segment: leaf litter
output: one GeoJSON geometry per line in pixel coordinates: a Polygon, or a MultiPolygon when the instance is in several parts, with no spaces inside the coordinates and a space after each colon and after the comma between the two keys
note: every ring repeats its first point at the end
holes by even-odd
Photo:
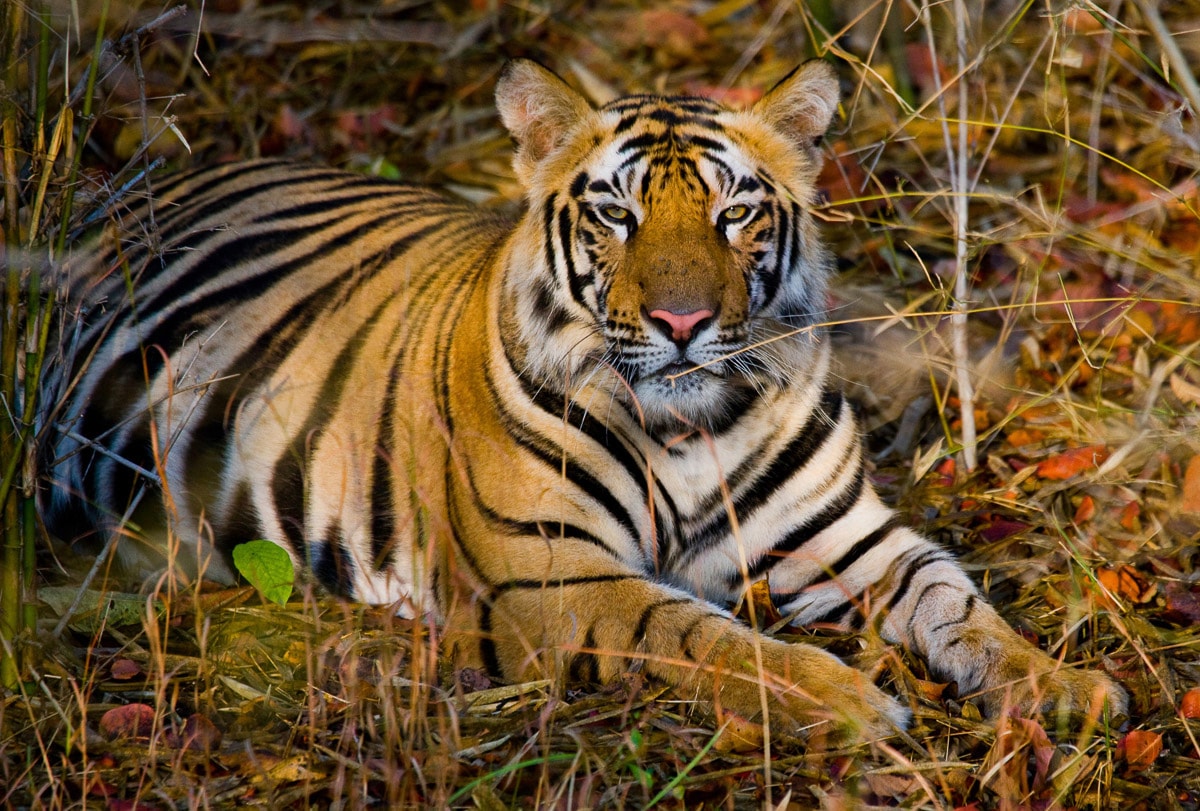
{"type": "MultiPolygon", "coordinates": [[[[1134,705],[1113,736],[1088,719],[982,719],[973,699],[931,677],[923,662],[872,639],[794,628],[773,608],[766,585],[751,588],[745,614],[784,637],[823,645],[867,669],[914,708],[913,729],[881,745],[821,753],[778,739],[764,765],[761,727],[733,718],[722,727],[635,673],[615,686],[497,685],[478,672],[445,672],[439,628],[319,597],[301,586],[285,606],[266,605],[250,590],[157,590],[152,616],[145,595],[108,580],[60,636],[43,639],[35,685],[1,705],[0,771],[7,805],[32,806],[49,797],[111,808],[160,808],[193,804],[299,806],[788,808],[898,806],[913,808],[1199,808],[1200,563],[1200,309],[1200,131],[1173,53],[1200,63],[1199,19],[1185,5],[968,3],[970,69],[959,76],[947,4],[928,5],[932,43],[909,6],[850,2],[833,17],[794,5],[745,2],[499,4],[246,2],[223,0],[147,32],[134,63],[115,57],[99,86],[104,111],[89,124],[81,198],[106,209],[152,157],[178,165],[273,154],[443,185],[485,205],[513,209],[520,197],[489,94],[504,57],[535,56],[599,99],[614,89],[702,92],[746,102],[808,55],[831,55],[844,81],[843,116],[826,139],[820,216],[840,263],[831,309],[844,377],[865,410],[877,487],[913,524],[953,549],[1013,626],[1069,665],[1105,669],[1129,689],[1134,705]],[[960,457],[964,407],[955,385],[950,310],[955,251],[947,129],[969,128],[969,357],[977,391],[969,412],[980,434],[981,465],[970,470],[960,457]],[[956,82],[968,83],[968,109],[959,111],[956,82]]],[[[72,582],[46,566],[45,614],[51,626],[73,601],[72,582]]],[[[131,27],[158,16],[158,6],[119,3],[131,27]]]]}

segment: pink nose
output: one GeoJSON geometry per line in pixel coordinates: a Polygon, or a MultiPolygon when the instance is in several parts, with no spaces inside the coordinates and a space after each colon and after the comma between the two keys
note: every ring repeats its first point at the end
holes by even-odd
{"type": "Polygon", "coordinates": [[[658,309],[649,312],[650,318],[664,323],[670,327],[672,340],[676,342],[690,340],[693,330],[697,324],[710,318],[714,315],[713,311],[708,309],[697,310],[692,312],[676,313],[669,310],[658,309]]]}

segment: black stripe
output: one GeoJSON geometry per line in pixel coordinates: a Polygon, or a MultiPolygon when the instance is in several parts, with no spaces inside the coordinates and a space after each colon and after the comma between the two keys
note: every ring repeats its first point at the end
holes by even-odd
{"type": "MultiPolygon", "coordinates": [[[[864,474],[860,464],[852,481],[848,488],[826,506],[823,510],[792,530],[750,566],[749,577],[751,581],[759,579],[781,561],[846,514],[858,501],[861,495],[864,481],[864,474]]],[[[734,571],[728,576],[727,583],[733,589],[743,582],[742,572],[734,571]]]]}
{"type": "MultiPolygon", "coordinates": [[[[361,351],[367,344],[367,337],[389,302],[384,299],[342,348],[329,368],[334,371],[326,377],[303,425],[291,438],[287,449],[275,463],[272,474],[272,494],[276,510],[288,540],[296,549],[304,547],[306,535],[306,502],[304,469],[311,458],[310,453],[315,453],[328,423],[339,407],[343,391],[361,351]]],[[[319,563],[326,567],[321,573],[322,583],[337,593],[352,596],[354,568],[338,565],[348,553],[339,542],[334,547],[328,536],[324,543],[331,545],[330,556],[333,560],[323,560],[319,563]]]]}
{"type": "Polygon", "coordinates": [[[645,639],[654,612],[661,608],[673,605],[685,604],[694,602],[694,598],[686,597],[664,599],[658,602],[647,605],[635,626],[632,638],[635,646],[645,639]]]}
{"type": "MultiPolygon", "coordinates": [[[[492,635],[492,629],[491,616],[492,610],[489,598],[478,599],[478,626],[480,633],[479,649],[485,670],[492,679],[502,680],[506,677],[498,657],[495,641],[492,635]]],[[[461,549],[461,543],[456,545],[461,549]]]]}
{"type": "Polygon", "coordinates": [[[962,615],[957,619],[944,622],[937,625],[929,629],[930,633],[936,633],[954,625],[958,625],[966,623],[969,619],[974,609],[976,601],[976,596],[970,593],[964,603],[962,615]]]}
{"type": "MultiPolygon", "coordinates": [[[[729,476],[730,488],[736,494],[733,501],[734,511],[740,521],[745,521],[783,486],[802,473],[816,452],[824,445],[843,418],[844,399],[839,391],[827,390],[792,439],[750,483],[747,489],[738,493],[739,483],[757,467],[761,459],[755,454],[729,476]]],[[[698,513],[721,508],[707,524],[693,533],[687,542],[686,561],[724,540],[730,531],[730,518],[728,510],[723,503],[721,493],[717,492],[703,504],[698,513]]]]}
{"type": "MultiPolygon", "coordinates": [[[[906,625],[906,635],[912,642],[911,647],[916,653],[924,658],[928,659],[928,650],[922,650],[923,646],[919,645],[919,637],[914,631],[914,627],[920,612],[914,610],[910,615],[906,625]]],[[[920,605],[924,600],[926,594],[930,591],[937,588],[948,588],[958,590],[955,585],[941,580],[928,584],[919,592],[915,604],[920,605]]]]}
{"type": "MultiPolygon", "coordinates": [[[[297,187],[310,192],[315,184],[325,184],[319,191],[324,195],[363,184],[357,176],[334,170],[328,170],[297,175],[294,167],[289,167],[288,174],[249,182],[249,178],[220,174],[192,188],[178,190],[181,200],[169,199],[170,190],[161,190],[155,194],[157,233],[172,235],[170,241],[161,248],[164,255],[179,250],[180,242],[187,239],[189,250],[200,250],[205,240],[225,233],[216,223],[206,226],[188,227],[191,222],[213,211],[219,212],[227,208],[224,202],[232,196],[235,206],[245,206],[250,197],[264,197],[271,200],[271,204],[264,204],[259,215],[246,221],[247,224],[275,220],[289,215],[292,211],[279,205],[288,201],[287,192],[297,187]],[[210,199],[206,199],[209,192],[215,192],[210,199]]],[[[146,286],[173,266],[169,261],[153,261],[154,243],[139,240],[127,246],[124,257],[132,266],[144,261],[138,277],[138,284],[146,286]]],[[[309,204],[314,213],[329,213],[345,200],[330,200],[326,195],[321,203],[309,204]]],[[[360,195],[355,201],[374,203],[379,199],[382,184],[376,183],[371,193],[360,195]]],[[[401,189],[412,193],[416,189],[390,184],[386,189],[390,195],[401,189]]],[[[115,258],[115,246],[105,257],[115,258]]],[[[281,168],[275,164],[262,168],[269,170],[281,168]]]]}
{"type": "Polygon", "coordinates": [[[312,562],[312,570],[315,577],[325,588],[334,593],[341,594],[351,599],[355,597],[353,586],[356,576],[356,565],[339,522],[334,522],[329,528],[325,536],[315,547],[312,562]]]}
{"type": "Polygon", "coordinates": [[[762,184],[756,177],[747,175],[740,178],[736,186],[735,192],[752,192],[757,191],[762,188],[762,184]]]}
{"type": "Polygon", "coordinates": [[[850,601],[844,599],[837,602],[824,612],[817,616],[804,621],[805,627],[815,627],[821,625],[831,625],[844,629],[850,613],[857,609],[852,601],[848,608],[845,604],[850,601]]]}
{"type": "Polygon", "coordinates": [[[569,681],[576,684],[589,685],[598,684],[600,680],[598,655],[591,652],[598,648],[593,629],[589,627],[582,646],[584,650],[573,655],[569,666],[568,675],[569,681]]]}
{"type": "MultiPolygon", "coordinates": [[[[715,152],[723,152],[727,151],[726,144],[718,140],[704,136],[692,134],[688,134],[685,139],[692,144],[698,147],[715,152]]],[[[714,157],[708,156],[710,160],[717,161],[714,157]]],[[[721,161],[722,166],[726,165],[721,161]]]]}
{"type": "MultiPolygon", "coordinates": [[[[581,305],[586,307],[583,294],[588,279],[586,275],[578,274],[572,253],[573,244],[572,235],[572,220],[568,203],[564,205],[558,212],[558,237],[561,242],[558,246],[562,254],[562,259],[566,269],[569,288],[573,299],[581,305]]],[[[549,252],[549,257],[553,262],[554,252],[551,248],[552,238],[549,238],[547,247],[549,252]]],[[[547,215],[551,214],[554,196],[547,203],[547,215]]]]}
{"type": "MultiPolygon", "coordinates": [[[[627,139],[623,142],[618,150],[618,154],[624,154],[653,148],[657,146],[662,146],[663,142],[663,135],[656,133],[645,133],[627,139]]],[[[634,160],[642,159],[640,155],[634,155],[634,160]]]]}
{"type": "Polygon", "coordinates": [[[237,545],[262,538],[263,530],[261,519],[251,493],[249,483],[244,478],[237,483],[224,521],[217,522],[214,534],[216,547],[230,561],[232,552],[237,545]]]}
{"type": "Polygon", "coordinates": [[[841,574],[882,541],[900,525],[899,519],[893,516],[880,527],[858,541],[841,555],[838,559],[827,565],[822,573],[808,585],[814,585],[828,581],[841,574]]]}
{"type": "Polygon", "coordinates": [[[386,387],[379,419],[376,447],[372,460],[370,500],[370,512],[372,564],[377,572],[381,572],[393,564],[396,544],[393,467],[397,462],[393,454],[394,412],[396,406],[398,376],[393,368],[386,387]]]}
{"type": "Polygon", "coordinates": [[[775,266],[770,268],[760,268],[759,276],[763,285],[763,299],[762,306],[766,306],[774,300],[783,281],[784,275],[794,267],[794,263],[786,264],[792,249],[795,225],[793,219],[785,214],[782,206],[772,206],[774,217],[773,223],[776,230],[774,237],[775,246],[775,266]]]}
{"type": "MultiPolygon", "coordinates": [[[[271,266],[249,278],[238,279],[187,304],[171,307],[172,303],[180,300],[196,285],[195,270],[184,273],[151,301],[138,304],[137,309],[165,318],[139,343],[141,347],[160,347],[171,353],[182,345],[187,336],[215,325],[236,305],[242,305],[274,290],[281,281],[297,272],[319,264],[322,258],[361,237],[362,232],[354,230],[330,239],[311,252],[280,265],[271,266]]],[[[245,260],[288,247],[299,236],[312,234],[311,226],[244,237],[225,244],[202,257],[204,264],[211,267],[238,268],[245,260]]],[[[97,383],[96,390],[107,391],[121,379],[110,381],[108,373],[124,368],[126,372],[116,371],[116,375],[127,374],[129,368],[140,369],[142,349],[135,348],[113,363],[97,383]]],[[[154,380],[164,367],[166,360],[160,352],[147,352],[146,357],[147,380],[154,380]]],[[[419,238],[438,226],[428,226],[402,239],[401,244],[419,238]]],[[[368,268],[388,252],[382,251],[363,262],[368,268]]],[[[385,225],[392,220],[390,214],[373,220],[372,225],[385,225]]],[[[138,317],[134,309],[125,317],[131,321],[138,317]]],[[[348,217],[329,221],[336,226],[348,217]]],[[[322,290],[333,289],[328,283],[322,290]]]]}
{"type": "Polygon", "coordinates": [[[584,190],[588,188],[588,176],[585,172],[581,171],[575,177],[571,184],[569,192],[572,197],[578,198],[583,194],[584,190]]]}
{"type": "Polygon", "coordinates": [[[603,583],[610,583],[644,579],[640,575],[624,573],[616,574],[593,575],[556,578],[547,576],[543,579],[535,579],[521,578],[500,582],[493,584],[494,593],[498,595],[509,591],[520,590],[537,590],[603,583]]]}
{"type": "MultiPolygon", "coordinates": [[[[579,465],[552,440],[534,434],[529,430],[525,419],[512,413],[498,389],[489,369],[485,369],[485,377],[493,403],[510,436],[554,471],[565,472],[566,478],[601,504],[635,541],[641,536],[630,513],[596,477],[579,465]]],[[[646,464],[639,453],[636,457],[611,428],[593,419],[590,414],[574,412],[573,403],[564,402],[549,389],[535,384],[518,373],[505,346],[506,358],[510,371],[517,378],[529,402],[546,413],[576,428],[607,450],[612,459],[620,465],[633,482],[640,485],[646,481],[646,464]]],[[[673,501],[661,488],[656,488],[655,497],[662,499],[662,509],[674,520],[676,508],[673,501]]],[[[656,530],[661,532],[660,537],[670,538],[661,524],[661,514],[656,511],[656,530]]]]}
{"type": "Polygon", "coordinates": [[[931,563],[949,559],[947,553],[943,550],[936,548],[926,551],[907,563],[899,585],[888,600],[881,613],[888,613],[903,600],[909,589],[912,581],[918,571],[931,563]]]}

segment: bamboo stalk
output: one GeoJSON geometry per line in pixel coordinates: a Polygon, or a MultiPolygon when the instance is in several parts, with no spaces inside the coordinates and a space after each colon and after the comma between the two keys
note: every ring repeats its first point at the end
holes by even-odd
{"type": "MultiPolygon", "coordinates": [[[[20,244],[17,108],[13,100],[0,100],[0,162],[3,166],[5,214],[0,258],[6,267],[4,296],[0,318],[0,464],[4,469],[0,473],[0,542],[3,546],[3,570],[0,574],[0,687],[11,689],[17,685],[21,676],[15,642],[23,626],[22,590],[23,560],[23,535],[19,516],[17,492],[12,486],[16,465],[21,456],[16,400],[17,385],[18,333],[21,304],[20,271],[15,260],[16,250],[20,244]]],[[[3,64],[4,80],[9,87],[17,87],[18,68],[17,64],[24,28],[24,11],[21,3],[8,3],[0,32],[0,60],[3,64]]]]}

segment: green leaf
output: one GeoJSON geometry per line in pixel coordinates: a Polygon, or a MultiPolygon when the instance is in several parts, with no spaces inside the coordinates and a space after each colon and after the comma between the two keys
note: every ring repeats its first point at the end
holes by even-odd
{"type": "Polygon", "coordinates": [[[232,556],[235,568],[265,599],[284,606],[292,593],[295,574],[291,558],[283,548],[272,542],[265,540],[254,540],[235,546],[232,556]]]}

